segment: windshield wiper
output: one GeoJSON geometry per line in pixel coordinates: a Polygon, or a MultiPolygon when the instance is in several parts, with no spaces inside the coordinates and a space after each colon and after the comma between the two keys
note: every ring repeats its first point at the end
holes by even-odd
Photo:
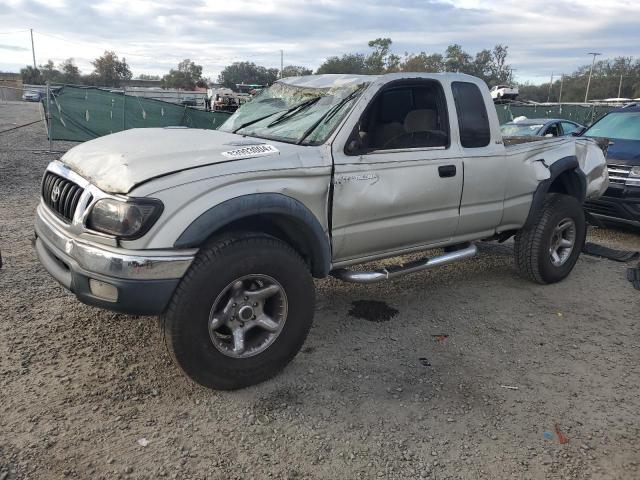
{"type": "Polygon", "coordinates": [[[319,96],[317,97],[313,97],[294,106],[285,111],[282,115],[267,125],[267,129],[285,121],[289,118],[298,113],[304,109],[312,105],[321,99],[323,97],[319,96]]]}
{"type": "Polygon", "coordinates": [[[304,132],[303,136],[295,144],[301,144],[320,124],[328,122],[332,118],[333,118],[344,105],[360,94],[360,91],[364,88],[365,84],[359,85],[359,87],[336,104],[326,112],[304,132]]]}
{"type": "Polygon", "coordinates": [[[272,122],[266,126],[269,128],[280,123],[291,117],[295,113],[301,109],[305,107],[309,106],[318,101],[322,97],[318,97],[314,97],[287,109],[282,110],[278,110],[267,115],[262,116],[244,123],[233,131],[233,133],[237,133],[238,131],[258,122],[259,122],[279,113],[282,113],[282,115],[272,122]]]}
{"type": "Polygon", "coordinates": [[[246,122],[240,125],[238,128],[234,129],[232,133],[236,133],[240,130],[245,128],[253,124],[266,119],[278,113],[286,112],[286,110],[278,110],[276,111],[271,113],[246,122]]]}

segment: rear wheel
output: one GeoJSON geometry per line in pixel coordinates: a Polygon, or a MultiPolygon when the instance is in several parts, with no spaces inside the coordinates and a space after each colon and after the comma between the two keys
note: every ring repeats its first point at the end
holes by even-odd
{"type": "Polygon", "coordinates": [[[218,241],[202,249],[178,287],[162,320],[166,345],[176,362],[190,378],[206,387],[225,390],[241,388],[261,382],[276,374],[296,355],[305,340],[313,319],[315,295],[313,282],[306,264],[290,246],[275,238],[259,234],[243,234],[218,241]]]}
{"type": "Polygon", "coordinates": [[[571,272],[579,256],[585,241],[586,229],[584,213],[578,200],[570,196],[556,193],[548,195],[532,226],[517,233],[515,237],[515,252],[516,264],[521,275],[541,284],[554,283],[563,279],[571,272]]]}

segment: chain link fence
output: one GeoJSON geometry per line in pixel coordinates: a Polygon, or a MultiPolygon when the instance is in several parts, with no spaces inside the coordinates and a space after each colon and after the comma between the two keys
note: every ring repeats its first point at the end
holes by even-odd
{"type": "Polygon", "coordinates": [[[520,105],[508,104],[495,105],[500,124],[508,122],[519,116],[524,116],[528,118],[554,118],[570,120],[585,126],[589,126],[610,111],[619,107],[607,105],[554,104],[520,105]]]}

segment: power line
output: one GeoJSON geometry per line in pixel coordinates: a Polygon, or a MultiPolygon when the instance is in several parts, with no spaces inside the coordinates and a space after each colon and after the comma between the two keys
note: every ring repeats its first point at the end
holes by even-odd
{"type": "MultiPolygon", "coordinates": [[[[0,32],[9,34],[10,33],[31,32],[44,36],[56,39],[77,46],[87,47],[87,45],[97,46],[100,44],[92,41],[85,42],[78,40],[72,40],[62,36],[37,30],[27,29],[8,32],[0,32]]],[[[247,53],[241,56],[234,56],[228,59],[231,63],[238,61],[246,61],[248,57],[263,63],[271,63],[272,61],[269,57],[271,56],[270,52],[258,52],[254,53],[247,53]]],[[[122,51],[111,46],[108,47],[100,46],[100,48],[110,48],[115,50],[120,56],[147,58],[153,54],[147,53],[135,53],[122,51]]],[[[281,64],[282,62],[282,54],[281,56],[281,64]]],[[[34,50],[32,44],[32,51],[34,50]]]]}
{"type": "MultiPolygon", "coordinates": [[[[72,44],[80,46],[85,46],[86,48],[87,43],[93,43],[91,42],[85,42],[70,40],[61,36],[56,35],[34,30],[36,34],[45,36],[53,38],[72,44]]],[[[118,51],[119,55],[135,56],[142,57],[149,57],[145,54],[140,54],[128,52],[118,51]]]]}
{"type": "Polygon", "coordinates": [[[25,30],[21,30],[11,31],[0,32],[0,35],[11,34],[27,32],[30,30],[26,29],[25,30]]]}
{"type": "MultiPolygon", "coordinates": [[[[85,47],[88,44],[96,45],[96,43],[90,41],[88,42],[73,40],[57,35],[43,32],[34,29],[34,33],[53,38],[72,44],[85,47]]],[[[268,51],[264,52],[248,53],[241,56],[234,56],[230,58],[230,61],[245,60],[248,58],[255,58],[259,60],[265,60],[272,54],[268,51]]],[[[121,55],[143,57],[149,57],[150,54],[133,53],[117,50],[117,54],[121,55]]]]}

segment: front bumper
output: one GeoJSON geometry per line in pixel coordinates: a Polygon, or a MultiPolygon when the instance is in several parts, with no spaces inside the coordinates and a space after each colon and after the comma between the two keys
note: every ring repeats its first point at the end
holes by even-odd
{"type": "Polygon", "coordinates": [[[591,200],[584,203],[585,210],[600,220],[613,223],[622,223],[640,228],[640,187],[630,186],[610,186],[606,191],[603,196],[596,200],[591,200]]]}
{"type": "Polygon", "coordinates": [[[106,246],[68,235],[61,226],[59,220],[41,203],[37,210],[35,226],[35,249],[42,264],[53,277],[66,288],[73,292],[80,301],[87,304],[125,313],[141,315],[157,315],[164,311],[177,285],[194,258],[195,250],[135,251],[106,246]]]}

